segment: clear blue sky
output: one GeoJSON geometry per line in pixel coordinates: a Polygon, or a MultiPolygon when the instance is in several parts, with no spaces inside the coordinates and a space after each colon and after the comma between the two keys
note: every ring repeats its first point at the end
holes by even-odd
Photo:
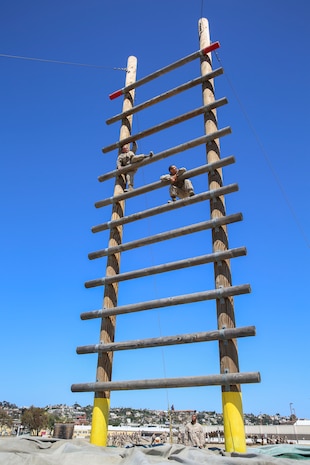
{"type": "MultiPolygon", "coordinates": [[[[222,157],[234,155],[237,162],[224,170],[224,183],[238,182],[239,192],[227,197],[227,214],[242,212],[245,220],[229,227],[230,247],[247,247],[248,256],[232,260],[233,284],[251,283],[251,294],[234,298],[237,326],[256,325],[257,337],[238,340],[240,371],[260,371],[262,383],[242,386],[244,412],[290,415],[290,403],[299,418],[310,418],[308,329],[310,324],[309,289],[309,104],[309,30],[310,6],[308,0],[216,1],[187,0],[181,1],[104,0],[30,1],[13,0],[3,4],[0,21],[1,165],[1,371],[0,398],[17,404],[42,406],[55,403],[92,404],[93,394],[71,393],[70,384],[95,381],[97,355],[76,355],[76,346],[98,343],[100,320],[80,321],[80,313],[101,308],[103,288],[85,289],[84,282],[105,275],[105,258],[89,262],[87,253],[107,247],[108,233],[91,234],[91,226],[110,220],[111,208],[95,209],[94,203],[113,194],[113,181],[99,183],[96,177],[114,168],[116,153],[102,154],[101,149],[119,139],[119,125],[106,126],[105,120],[121,111],[122,99],[110,101],[107,95],[124,86],[126,63],[131,54],[138,58],[138,79],[199,49],[197,26],[200,17],[209,19],[212,41],[220,41],[221,47],[213,58],[214,67],[224,66],[225,74],[215,80],[217,98],[228,97],[229,104],[218,110],[219,127],[231,126],[233,134],[221,140],[222,157]]],[[[113,376],[115,380],[215,374],[219,372],[217,343],[116,353],[113,376]]],[[[122,316],[118,318],[116,337],[120,340],[216,329],[215,302],[122,316]]],[[[172,404],[178,409],[221,410],[221,387],[111,393],[111,406],[163,409],[172,404]]],[[[189,281],[192,291],[214,288],[209,268],[202,267],[200,273],[188,270],[175,275],[144,278],[135,284],[128,281],[120,286],[120,303],[148,300],[185,293],[189,281]]],[[[123,254],[121,266],[124,271],[211,251],[210,235],[199,233],[196,239],[189,238],[185,249],[168,243],[123,254]]],[[[142,140],[138,150],[156,152],[203,134],[202,119],[193,119],[182,132],[168,131],[142,140]]],[[[136,103],[200,75],[199,63],[195,62],[181,70],[175,79],[172,75],[136,91],[136,103]]],[[[135,186],[158,180],[171,161],[191,167],[201,163],[203,152],[200,148],[196,160],[186,155],[156,163],[138,172],[135,186]]],[[[124,241],[167,230],[180,220],[180,213],[174,220],[153,218],[124,228],[124,241]]],[[[157,109],[141,112],[134,121],[134,133],[147,128],[183,111],[177,104],[164,113],[157,109]]],[[[127,202],[126,209],[128,213],[164,203],[169,199],[165,188],[127,202]]],[[[206,190],[205,178],[194,180],[196,192],[206,190]]],[[[188,109],[201,105],[190,99],[182,99],[188,109]]],[[[193,209],[193,221],[201,221],[197,211],[193,209]]]]}

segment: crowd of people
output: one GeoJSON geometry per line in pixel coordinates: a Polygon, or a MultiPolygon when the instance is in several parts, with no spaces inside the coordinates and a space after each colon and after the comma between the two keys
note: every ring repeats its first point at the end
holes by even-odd
{"type": "MultiPolygon", "coordinates": [[[[170,443],[171,439],[167,432],[155,433],[150,437],[143,436],[142,432],[127,432],[112,432],[108,434],[108,445],[110,446],[123,447],[131,445],[146,445],[155,446],[163,444],[170,443]]],[[[187,423],[183,432],[174,433],[172,440],[172,442],[194,447],[203,448],[206,441],[205,435],[202,426],[198,423],[196,414],[193,414],[190,422],[187,423]]]]}

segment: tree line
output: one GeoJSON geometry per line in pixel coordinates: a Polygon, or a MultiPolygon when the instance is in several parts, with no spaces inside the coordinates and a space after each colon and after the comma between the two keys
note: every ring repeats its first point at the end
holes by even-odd
{"type": "MultiPolygon", "coordinates": [[[[63,418],[50,414],[43,408],[31,406],[32,407],[23,409],[21,415],[20,420],[23,427],[27,429],[33,434],[37,436],[40,430],[46,428],[53,430],[54,428],[55,422],[63,421],[63,418]]],[[[0,426],[12,427],[14,422],[11,416],[0,407],[0,426]]]]}

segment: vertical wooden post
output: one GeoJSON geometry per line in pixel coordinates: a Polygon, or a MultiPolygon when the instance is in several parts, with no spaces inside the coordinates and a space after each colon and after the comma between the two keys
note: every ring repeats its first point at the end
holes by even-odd
{"type": "MultiPolygon", "coordinates": [[[[110,403],[110,391],[104,391],[95,393],[92,421],[92,425],[90,443],[100,446],[107,446],[107,440],[110,403]]],[[[111,381],[112,375],[112,370],[113,352],[98,353],[96,382],[106,382],[111,381]]],[[[102,318],[100,334],[100,342],[104,343],[109,343],[114,342],[116,320],[116,316],[112,316],[102,318]]],[[[103,304],[103,308],[113,308],[117,306],[118,296],[118,282],[105,285],[103,304]]],[[[106,276],[112,276],[120,273],[120,253],[116,253],[108,257],[106,272],[106,276]]],[[[135,82],[136,78],[137,60],[134,56],[128,57],[127,68],[125,87],[135,82]]],[[[111,229],[109,241],[109,248],[122,244],[123,225],[111,229]]],[[[132,125],[132,114],[122,120],[120,135],[120,141],[130,136],[132,125]]],[[[118,220],[124,216],[125,204],[124,200],[113,204],[111,221],[118,220]]],[[[133,105],[135,91],[133,89],[124,95],[123,112],[131,109],[133,105]]],[[[125,181],[124,176],[117,176],[115,181],[114,196],[124,193],[125,181]]]]}
{"type": "MultiPolygon", "coordinates": [[[[222,386],[222,397],[224,426],[225,448],[227,452],[245,452],[246,447],[242,405],[242,398],[240,385],[222,386]]],[[[219,341],[220,373],[239,373],[238,351],[236,338],[226,341],[219,341]]],[[[235,328],[234,302],[233,296],[216,300],[218,329],[235,328]]],[[[232,285],[230,264],[230,260],[224,260],[219,263],[214,262],[215,288],[228,287],[232,285]]],[[[224,251],[229,248],[228,243],[227,226],[223,225],[212,230],[213,252],[224,251]]],[[[211,219],[218,218],[226,215],[225,200],[223,195],[210,201],[211,219]]],[[[207,19],[201,18],[198,25],[199,29],[200,49],[203,49],[210,45],[209,25],[207,19]]],[[[211,163],[220,159],[220,149],[219,138],[206,144],[207,162],[211,163]]],[[[205,134],[209,134],[217,130],[217,120],[216,109],[204,114],[205,134]]],[[[207,105],[215,100],[213,80],[204,82],[202,86],[203,94],[203,104],[207,105]]],[[[222,168],[209,173],[208,178],[210,190],[219,188],[223,186],[222,168]]],[[[201,75],[207,74],[212,71],[212,64],[211,53],[201,57],[201,75]]]]}

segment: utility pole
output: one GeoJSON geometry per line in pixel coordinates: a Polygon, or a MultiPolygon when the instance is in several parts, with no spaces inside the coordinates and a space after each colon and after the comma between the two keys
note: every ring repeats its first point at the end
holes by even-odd
{"type": "MultiPolygon", "coordinates": [[[[222,385],[222,398],[225,442],[225,451],[229,451],[245,452],[246,447],[241,390],[240,385],[222,385]]],[[[236,339],[230,339],[226,341],[219,341],[220,369],[221,374],[230,374],[239,372],[238,352],[236,339]]],[[[232,296],[216,299],[218,329],[222,330],[235,327],[234,302],[232,296]]],[[[215,289],[232,287],[230,260],[222,260],[214,263],[215,289]]],[[[228,241],[227,226],[224,224],[212,229],[212,236],[213,252],[225,251],[229,249],[228,241]]],[[[224,196],[219,196],[210,201],[210,211],[212,220],[226,216],[226,209],[224,196]]],[[[201,17],[199,25],[200,51],[210,46],[209,24],[207,19],[201,17]]],[[[220,148],[219,139],[215,139],[206,145],[207,159],[208,165],[220,159],[220,148]]],[[[204,121],[206,135],[215,132],[218,126],[217,121],[216,108],[205,114],[204,121]]],[[[207,105],[215,101],[215,95],[213,79],[202,84],[203,94],[203,104],[207,105]]],[[[222,168],[210,171],[208,178],[210,190],[219,188],[223,186],[222,168]]],[[[201,75],[207,74],[212,71],[212,64],[211,53],[201,56],[201,75]]]]}
{"type": "MultiPolygon", "coordinates": [[[[110,402],[110,391],[95,392],[90,442],[95,445],[106,446],[107,442],[110,402]]],[[[98,354],[96,382],[106,382],[111,381],[112,375],[112,370],[113,352],[103,352],[98,354]]],[[[111,315],[102,317],[100,335],[100,343],[104,344],[113,343],[115,334],[116,319],[116,315],[111,315]]],[[[118,282],[113,282],[105,285],[103,304],[103,308],[110,309],[117,306],[118,296],[118,282]]],[[[106,268],[106,276],[113,276],[120,273],[120,251],[119,252],[109,255],[106,268]]],[[[137,61],[136,57],[130,56],[127,62],[126,86],[134,83],[136,79],[137,61]]],[[[109,248],[118,246],[122,243],[123,225],[112,227],[110,234],[109,243],[109,248]]],[[[120,142],[130,136],[132,125],[132,114],[130,116],[123,118],[120,131],[120,142]]],[[[113,204],[111,221],[116,221],[124,216],[125,202],[126,201],[122,200],[113,204]]],[[[130,110],[133,106],[135,89],[124,94],[123,112],[130,110]]],[[[114,197],[123,193],[125,184],[124,175],[116,177],[114,191],[114,197]]]]}

